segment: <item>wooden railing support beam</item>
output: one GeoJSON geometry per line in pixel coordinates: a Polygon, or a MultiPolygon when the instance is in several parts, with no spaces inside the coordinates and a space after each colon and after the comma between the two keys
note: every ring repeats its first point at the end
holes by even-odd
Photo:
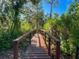
{"type": "Polygon", "coordinates": [[[46,33],[44,34],[45,36],[44,38],[46,46],[48,48],[46,41],[47,40],[46,35],[46,33]]]}
{"type": "Polygon", "coordinates": [[[14,41],[13,44],[13,59],[18,59],[18,54],[19,50],[18,45],[18,41],[14,41]]]}
{"type": "Polygon", "coordinates": [[[54,58],[59,59],[60,59],[60,42],[57,41],[56,44],[56,57],[54,58]]]}
{"type": "Polygon", "coordinates": [[[77,45],[76,50],[76,59],[79,59],[79,47],[77,45]]]}
{"type": "Polygon", "coordinates": [[[49,37],[48,42],[48,53],[50,57],[51,55],[51,39],[49,37]]]}

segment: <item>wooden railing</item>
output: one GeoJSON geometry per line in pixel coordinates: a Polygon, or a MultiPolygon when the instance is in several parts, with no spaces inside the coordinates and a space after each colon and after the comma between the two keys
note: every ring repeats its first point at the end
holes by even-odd
{"type": "Polygon", "coordinates": [[[26,33],[18,38],[14,40],[13,41],[13,59],[18,59],[19,57],[19,53],[18,55],[19,51],[19,44],[25,40],[26,40],[27,36],[28,38],[29,36],[30,40],[33,35],[34,32],[35,34],[36,30],[31,30],[31,31],[26,33]]]}
{"type": "Polygon", "coordinates": [[[36,29],[31,31],[26,33],[18,38],[14,40],[13,41],[13,55],[14,55],[13,59],[18,59],[19,55],[18,56],[19,50],[19,46],[20,42],[21,42],[27,38],[25,37],[30,37],[31,40],[31,36],[32,37],[34,33],[39,32],[45,35],[45,38],[47,34],[48,36],[48,53],[50,57],[51,55],[51,42],[54,43],[52,42],[53,39],[56,43],[56,57],[55,55],[56,59],[60,59],[60,40],[50,34],[43,30],[39,30],[37,31],[36,29]],[[52,40],[51,40],[51,39],[52,39],[52,40]]]}
{"type": "MultiPolygon", "coordinates": [[[[55,59],[60,59],[60,40],[53,36],[51,34],[43,30],[40,30],[43,33],[43,35],[45,35],[45,38],[46,38],[46,34],[48,36],[48,46],[47,47],[48,47],[48,54],[49,54],[49,56],[52,56],[52,54],[51,54],[51,43],[54,44],[54,42],[55,42],[56,45],[56,52],[55,53],[57,54],[55,55],[55,59]],[[55,41],[53,42],[53,41],[55,41]]],[[[45,39],[46,40],[46,39],[45,39]]],[[[46,44],[47,45],[47,44],[46,44]]]]}

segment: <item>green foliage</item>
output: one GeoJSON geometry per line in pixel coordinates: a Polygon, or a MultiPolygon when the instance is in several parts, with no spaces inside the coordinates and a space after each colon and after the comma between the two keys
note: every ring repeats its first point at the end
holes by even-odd
{"type": "Polygon", "coordinates": [[[73,54],[75,51],[75,44],[74,46],[75,41],[73,40],[71,39],[73,38],[69,38],[66,42],[66,40],[62,40],[61,43],[61,50],[62,54],[73,54]]]}
{"type": "Polygon", "coordinates": [[[61,52],[64,54],[71,54],[71,56],[74,52],[75,53],[77,45],[78,47],[79,45],[78,41],[79,43],[79,12],[78,14],[79,10],[79,3],[75,1],[76,2],[72,2],[70,6],[66,12],[67,13],[65,13],[59,17],[58,16],[54,16],[52,20],[48,19],[48,21],[47,19],[43,27],[45,30],[50,31],[52,28],[53,30],[55,25],[58,27],[54,30],[58,29],[56,30],[59,30],[60,34],[58,36],[60,37],[61,43],[61,52]]]}
{"type": "Polygon", "coordinates": [[[24,21],[22,22],[21,23],[21,31],[24,32],[30,30],[32,26],[31,25],[31,24],[25,21],[24,21]]]}
{"type": "Polygon", "coordinates": [[[31,1],[34,5],[38,5],[38,3],[42,0],[31,0],[31,1]]]}
{"type": "MultiPolygon", "coordinates": [[[[61,41],[61,49],[63,51],[63,53],[67,53],[68,54],[69,53],[69,54],[72,54],[75,53],[76,47],[79,46],[79,43],[78,43],[79,42],[79,13],[78,12],[79,12],[78,7],[79,6],[79,3],[75,0],[74,2],[71,3],[71,5],[70,5],[69,9],[67,11],[68,13],[65,14],[65,15],[62,15],[61,19],[62,19],[62,23],[61,24],[63,25],[63,28],[65,28],[64,30],[66,31],[63,33],[68,34],[68,38],[66,40],[63,41],[63,40],[61,41]],[[65,29],[66,29],[66,30],[65,29]],[[66,33],[65,32],[66,32],[66,33]],[[67,33],[68,32],[68,33],[67,33]],[[62,43],[63,42],[63,43],[62,43]]],[[[63,36],[66,37],[66,36],[63,36]]]]}
{"type": "Polygon", "coordinates": [[[11,35],[11,33],[7,31],[8,32],[4,32],[3,29],[1,33],[0,31],[0,51],[5,51],[3,50],[11,49],[12,45],[12,43],[13,39],[14,39],[19,36],[22,34],[18,32],[17,34],[15,31],[15,35],[13,32],[11,35]]]}
{"type": "Polygon", "coordinates": [[[15,29],[14,32],[12,29],[6,30],[7,29],[2,30],[0,27],[1,32],[0,30],[0,51],[4,51],[8,49],[11,49],[12,48],[12,44],[13,40],[20,36],[24,33],[30,30],[31,28],[31,24],[30,24],[27,22],[22,22],[21,27],[21,29],[19,29],[21,31],[18,31],[18,29],[15,29]],[[9,32],[9,30],[10,30],[10,31],[9,32]]]}
{"type": "Polygon", "coordinates": [[[22,22],[22,21],[20,21],[20,17],[19,17],[20,10],[25,2],[26,0],[6,0],[4,1],[4,0],[2,0],[1,4],[0,4],[0,51],[4,51],[12,48],[12,43],[14,39],[15,39],[21,35],[25,32],[31,29],[31,24],[29,24],[28,22],[22,22]],[[15,1],[16,5],[12,2],[15,1]],[[5,5],[5,8],[3,8],[3,5],[5,5]],[[24,25],[22,25],[23,23],[24,25]],[[6,5],[5,4],[6,4],[6,5]],[[4,10],[3,9],[4,9],[4,10]],[[2,11],[3,10],[3,11],[2,11]]]}
{"type": "Polygon", "coordinates": [[[49,18],[45,23],[43,27],[45,30],[50,31],[52,27],[55,22],[55,21],[56,20],[52,19],[49,18]]]}

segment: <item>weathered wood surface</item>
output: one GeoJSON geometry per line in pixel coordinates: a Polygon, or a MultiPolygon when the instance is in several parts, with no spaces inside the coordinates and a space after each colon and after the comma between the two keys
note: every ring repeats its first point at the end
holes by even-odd
{"type": "MultiPolygon", "coordinates": [[[[30,37],[31,38],[35,33],[39,33],[45,35],[45,34],[48,35],[49,38],[49,42],[48,43],[49,43],[48,52],[49,53],[49,56],[52,53],[50,52],[51,50],[50,49],[51,49],[50,44],[51,44],[50,42],[52,42],[51,39],[54,40],[55,42],[60,42],[61,41],[53,36],[47,32],[45,30],[39,29],[37,30],[35,29],[35,30],[31,30],[30,32],[28,32],[19,37],[20,37],[14,40],[13,40],[13,51],[14,51],[14,59],[18,59],[18,50],[19,50],[18,46],[19,46],[19,43],[26,39],[27,37],[30,37]]],[[[60,53],[59,52],[61,52],[58,50],[58,51],[56,51],[56,53],[59,53],[60,56],[60,53]]],[[[56,55],[59,59],[58,54],[56,55]]],[[[41,38],[39,37],[39,39],[41,38]]],[[[59,45],[57,45],[59,47],[59,45]]],[[[39,40],[40,43],[40,40],[39,40]]],[[[40,45],[41,46],[41,45],[40,45]]],[[[60,48],[59,49],[60,49],[60,48]]]]}

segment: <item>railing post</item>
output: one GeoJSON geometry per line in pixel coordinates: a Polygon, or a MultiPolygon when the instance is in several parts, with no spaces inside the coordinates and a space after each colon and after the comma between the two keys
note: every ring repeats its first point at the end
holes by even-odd
{"type": "Polygon", "coordinates": [[[76,50],[76,59],[79,59],[79,47],[77,45],[76,50]]]}
{"type": "Polygon", "coordinates": [[[51,40],[49,37],[48,42],[48,53],[50,57],[51,55],[51,42],[50,44],[51,40]]]}
{"type": "Polygon", "coordinates": [[[29,42],[31,46],[31,41],[32,33],[30,33],[30,42],[29,42]]]}
{"type": "Polygon", "coordinates": [[[14,41],[13,44],[13,59],[18,59],[18,52],[19,50],[18,45],[18,41],[14,41]]]}
{"type": "Polygon", "coordinates": [[[44,34],[45,36],[44,37],[46,46],[48,49],[46,41],[46,33],[44,34]]]}
{"type": "Polygon", "coordinates": [[[60,59],[60,42],[57,41],[56,44],[56,57],[54,58],[59,59],[60,59]]]}

